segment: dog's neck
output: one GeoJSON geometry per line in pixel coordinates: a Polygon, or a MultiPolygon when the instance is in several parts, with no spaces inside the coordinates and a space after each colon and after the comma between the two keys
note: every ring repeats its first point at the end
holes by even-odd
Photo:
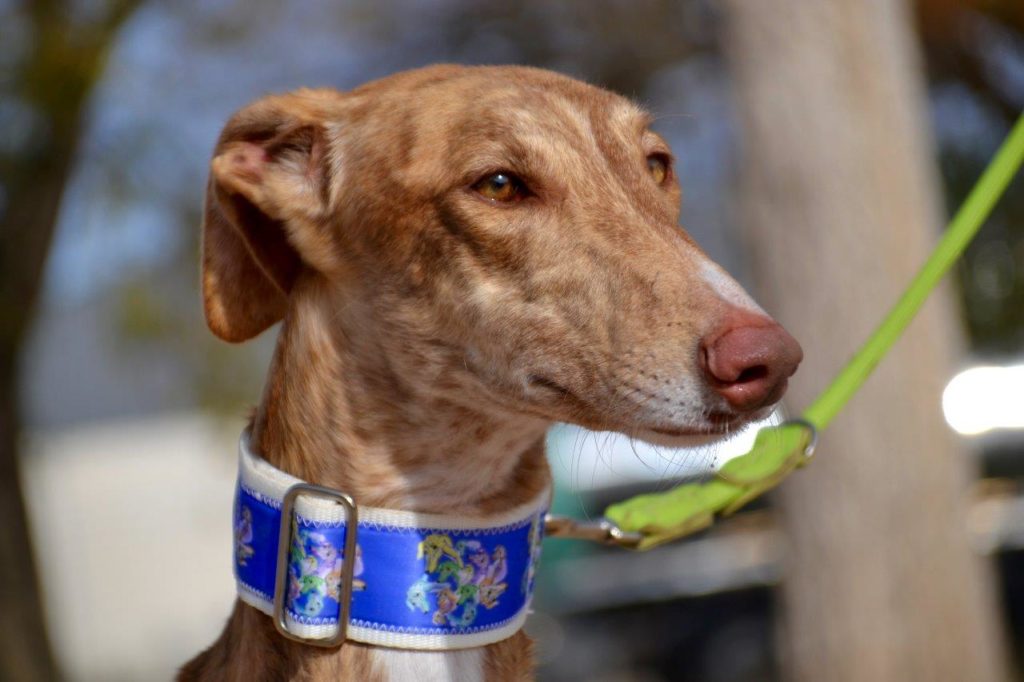
{"type": "Polygon", "coordinates": [[[344,491],[362,505],[438,513],[494,514],[530,500],[548,484],[550,475],[544,454],[544,435],[548,424],[536,418],[509,414],[438,396],[429,366],[395,367],[389,351],[403,345],[396,355],[409,356],[408,339],[392,339],[350,310],[331,314],[324,299],[330,293],[324,288],[299,297],[283,323],[265,391],[253,425],[253,447],[274,466],[310,482],[344,491]]]}
{"type": "MultiPolygon", "coordinates": [[[[306,291],[294,304],[282,326],[264,394],[253,421],[251,442],[255,451],[277,468],[307,481],[346,492],[360,505],[436,513],[486,515],[499,513],[532,499],[549,484],[550,474],[544,452],[545,421],[505,415],[438,398],[427,381],[411,368],[388,367],[397,339],[382,338],[380,330],[341,309],[334,313],[321,297],[327,292],[306,291]]],[[[220,640],[182,672],[182,679],[221,679],[230,668],[274,671],[269,677],[287,679],[405,680],[412,670],[424,679],[527,679],[532,668],[529,640],[521,630],[509,639],[482,648],[440,652],[401,651],[348,642],[336,650],[327,651],[283,639],[264,614],[239,602],[220,640]]]]}

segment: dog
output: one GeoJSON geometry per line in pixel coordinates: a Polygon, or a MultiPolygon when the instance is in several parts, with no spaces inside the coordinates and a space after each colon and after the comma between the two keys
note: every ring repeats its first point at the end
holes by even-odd
{"type": "MultiPolygon", "coordinates": [[[[801,360],[801,347],[678,227],[681,193],[668,144],[650,129],[651,117],[628,99],[562,75],[532,68],[441,65],[393,75],[346,92],[311,88],[261,99],[237,112],[226,125],[213,152],[202,234],[202,287],[205,316],[212,333],[229,342],[243,342],[282,321],[264,392],[251,423],[251,445],[268,463],[305,481],[347,492],[361,505],[452,515],[496,515],[539,494],[550,484],[543,439],[552,422],[563,421],[670,446],[706,442],[769,413],[801,360]]],[[[239,601],[218,641],[182,668],[179,680],[516,680],[532,678],[531,644],[523,631],[484,647],[438,652],[403,651],[349,642],[331,650],[282,638],[266,615],[239,601]]],[[[441,557],[444,549],[427,544],[420,550],[441,557]]]]}

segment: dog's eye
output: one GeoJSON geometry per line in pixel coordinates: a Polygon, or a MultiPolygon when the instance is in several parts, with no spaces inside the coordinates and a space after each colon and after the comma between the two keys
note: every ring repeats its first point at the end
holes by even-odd
{"type": "Polygon", "coordinates": [[[667,155],[660,153],[654,153],[647,156],[647,166],[655,182],[660,185],[664,183],[670,176],[671,161],[667,155]]]}
{"type": "Polygon", "coordinates": [[[500,171],[484,177],[473,185],[472,189],[485,198],[495,201],[505,203],[522,199],[526,194],[525,186],[521,180],[509,172],[500,171]]]}

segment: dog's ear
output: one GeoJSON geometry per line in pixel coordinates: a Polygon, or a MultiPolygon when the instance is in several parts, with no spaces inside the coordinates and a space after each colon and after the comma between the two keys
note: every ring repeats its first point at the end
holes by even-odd
{"type": "Polygon", "coordinates": [[[225,341],[240,342],[252,338],[284,317],[292,284],[304,267],[327,272],[337,266],[329,228],[330,178],[325,127],[338,96],[331,91],[305,91],[264,98],[239,111],[226,125],[215,148],[205,203],[202,242],[202,286],[205,316],[210,329],[225,341]]]}

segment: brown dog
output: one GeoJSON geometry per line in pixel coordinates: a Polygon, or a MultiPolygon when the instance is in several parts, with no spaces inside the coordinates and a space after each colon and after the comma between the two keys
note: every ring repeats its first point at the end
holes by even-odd
{"type": "MultiPolygon", "coordinates": [[[[203,239],[203,293],[208,324],[223,339],[239,343],[284,320],[265,391],[252,425],[252,445],[270,464],[308,481],[348,492],[362,505],[448,514],[494,514],[538,495],[550,480],[542,442],[551,422],[564,421],[675,445],[711,437],[762,415],[780,398],[801,357],[800,347],[677,227],[681,194],[666,143],[647,128],[651,117],[622,97],[556,74],[530,68],[438,66],[392,76],[346,93],[313,89],[262,99],[234,115],[220,137],[211,166],[203,239]]],[[[327,650],[292,642],[278,635],[269,617],[239,602],[218,642],[184,667],[180,679],[519,680],[532,676],[530,642],[522,632],[495,645],[453,652],[413,652],[369,647],[352,642],[327,650]]]]}

